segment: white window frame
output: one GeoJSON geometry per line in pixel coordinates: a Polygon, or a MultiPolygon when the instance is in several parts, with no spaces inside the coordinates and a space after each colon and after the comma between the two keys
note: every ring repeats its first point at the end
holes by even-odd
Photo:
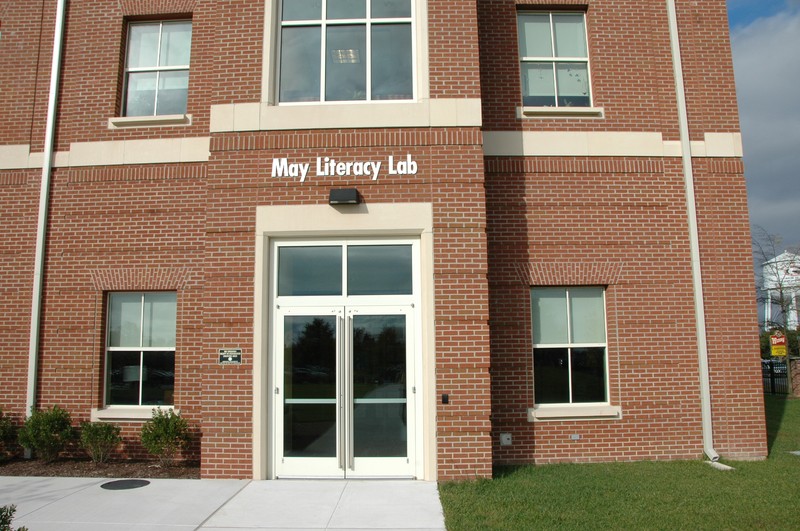
{"type": "MultiPolygon", "coordinates": [[[[587,21],[585,11],[549,11],[519,10],[517,14],[517,24],[518,32],[520,18],[527,15],[548,15],[550,23],[550,39],[553,56],[548,57],[538,56],[519,56],[520,89],[523,103],[520,111],[520,115],[553,114],[603,116],[603,109],[594,107],[594,92],[592,84],[592,78],[587,21]],[[589,105],[580,107],[559,105],[557,70],[555,64],[566,62],[586,64],[589,95],[589,105]],[[527,63],[549,63],[553,65],[554,106],[525,106],[524,99],[522,68],[527,63]],[[553,15],[582,15],[587,56],[583,57],[556,57],[555,35],[553,21],[553,15]]],[[[517,34],[517,52],[521,54],[520,45],[522,35],[517,34]]]]}
{"type": "Polygon", "coordinates": [[[321,12],[324,18],[318,19],[290,21],[282,21],[282,1],[278,0],[277,17],[277,42],[275,58],[276,63],[274,96],[277,103],[282,106],[329,105],[395,104],[409,102],[415,102],[419,96],[418,82],[419,78],[417,56],[418,52],[417,33],[418,29],[417,18],[417,0],[410,0],[411,17],[371,19],[371,2],[366,0],[366,17],[361,19],[334,19],[328,20],[325,16],[327,9],[327,0],[322,0],[321,12]],[[366,47],[368,57],[364,59],[366,68],[366,98],[362,100],[325,100],[326,30],[328,26],[338,26],[340,25],[364,25],[366,29],[366,47]],[[398,24],[399,23],[409,23],[411,32],[411,86],[412,94],[410,99],[384,99],[372,100],[372,96],[371,53],[372,55],[371,30],[372,25],[398,24]],[[280,101],[282,31],[284,27],[312,27],[320,26],[321,35],[320,72],[319,100],[313,101],[287,102],[280,101]]]}
{"type": "MultiPolygon", "coordinates": [[[[144,321],[144,300],[147,293],[156,293],[160,291],[113,291],[107,295],[105,315],[107,324],[105,334],[105,359],[103,377],[104,384],[103,389],[103,403],[106,410],[115,410],[122,413],[122,418],[138,418],[142,412],[147,412],[147,418],[153,409],[174,409],[174,394],[173,398],[173,404],[153,405],[142,404],[142,373],[144,365],[143,357],[145,352],[156,352],[173,353],[175,361],[173,372],[177,363],[177,315],[175,324],[176,332],[176,345],[169,347],[143,347],[144,321]],[[140,331],[139,346],[135,347],[127,346],[114,347],[109,345],[111,335],[109,326],[111,298],[115,294],[139,294],[141,301],[141,307],[139,325],[140,331]],[[139,351],[139,379],[138,404],[115,404],[109,403],[109,397],[108,393],[110,362],[112,352],[134,352],[139,351]]],[[[176,294],[176,313],[177,311],[177,292],[169,291],[176,294]]],[[[119,418],[112,415],[105,415],[110,418],[119,418]]]]}
{"type": "MultiPolygon", "coordinates": [[[[622,417],[621,408],[610,405],[610,388],[608,334],[607,287],[602,286],[531,286],[530,291],[531,300],[535,289],[540,288],[555,287],[564,288],[566,295],[566,328],[568,335],[568,343],[534,343],[531,352],[532,367],[534,362],[535,349],[540,348],[566,348],[568,352],[568,381],[570,402],[541,404],[535,403],[535,394],[531,397],[534,402],[534,407],[528,410],[528,421],[553,420],[574,420],[600,418],[602,417],[618,419],[622,417]],[[570,288],[599,288],[603,295],[603,304],[604,314],[603,323],[606,341],[602,343],[576,343],[572,341],[571,335],[570,288]],[[604,348],[604,382],[605,400],[601,402],[572,402],[572,363],[571,349],[585,347],[600,347],[604,348]]],[[[534,322],[533,307],[531,309],[532,339],[535,326],[534,322]]]]}
{"type": "Polygon", "coordinates": [[[185,71],[190,74],[191,52],[190,56],[190,63],[186,65],[134,67],[128,67],[130,46],[131,28],[135,26],[159,24],[159,32],[158,47],[156,53],[156,59],[160,62],[163,31],[164,24],[189,23],[192,27],[192,38],[194,33],[192,19],[159,20],[135,21],[127,23],[127,32],[125,46],[124,73],[121,107],[121,118],[130,119],[126,121],[117,121],[108,123],[117,127],[128,125],[169,125],[176,124],[185,125],[191,122],[186,112],[188,108],[188,88],[187,92],[187,108],[183,114],[158,114],[158,84],[161,72],[185,71]],[[145,73],[147,72],[156,72],[156,88],[154,96],[155,100],[152,115],[138,116],[129,116],[127,108],[129,74],[134,73],[145,73]],[[156,123],[143,123],[146,118],[156,118],[156,123]],[[163,117],[162,121],[157,119],[163,117]]]}

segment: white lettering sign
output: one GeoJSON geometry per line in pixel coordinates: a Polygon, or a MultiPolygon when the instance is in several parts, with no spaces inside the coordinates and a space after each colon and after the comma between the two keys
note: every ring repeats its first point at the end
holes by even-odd
{"type": "MultiPolygon", "coordinates": [[[[383,165],[382,161],[343,161],[327,157],[316,157],[315,175],[319,177],[367,177],[374,181],[378,179],[383,165]]],[[[271,178],[285,178],[298,179],[302,183],[308,178],[312,163],[295,163],[285,158],[272,158],[271,178]]],[[[418,165],[416,161],[412,159],[411,155],[407,154],[404,159],[395,160],[395,156],[389,156],[386,165],[389,175],[417,175],[418,165]]]]}

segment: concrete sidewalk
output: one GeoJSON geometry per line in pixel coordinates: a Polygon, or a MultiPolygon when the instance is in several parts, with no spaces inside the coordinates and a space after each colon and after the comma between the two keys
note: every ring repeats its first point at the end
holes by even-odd
{"type": "Polygon", "coordinates": [[[368,481],[346,480],[284,480],[274,481],[153,479],[143,486],[118,490],[107,490],[115,486],[128,487],[132,485],[105,478],[53,478],[0,476],[0,505],[17,505],[13,527],[27,526],[30,531],[176,531],[201,530],[211,531],[258,530],[343,530],[347,529],[402,530],[444,530],[444,520],[436,484],[431,482],[378,480],[368,481]]]}

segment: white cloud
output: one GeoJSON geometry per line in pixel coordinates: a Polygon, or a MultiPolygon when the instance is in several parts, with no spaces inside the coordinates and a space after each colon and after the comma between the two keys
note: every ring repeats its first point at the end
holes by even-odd
{"type": "MultiPolygon", "coordinates": [[[[764,228],[767,232],[781,235],[787,243],[800,243],[800,58],[800,10],[789,6],[785,11],[770,17],[758,19],[747,25],[734,28],[731,38],[744,145],[746,173],[750,203],[751,222],[764,228]]],[[[797,6],[798,2],[793,0],[790,4],[797,6]]]]}

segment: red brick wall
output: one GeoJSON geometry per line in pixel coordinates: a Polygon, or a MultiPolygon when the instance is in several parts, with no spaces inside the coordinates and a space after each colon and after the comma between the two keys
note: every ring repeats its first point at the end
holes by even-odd
{"type": "MultiPolygon", "coordinates": [[[[209,163],[60,169],[54,173],[46,270],[38,401],[68,407],[76,421],[88,419],[90,408],[102,406],[104,293],[114,290],[175,289],[178,293],[178,342],[175,404],[199,432],[192,456],[200,452],[204,477],[249,477],[252,469],[253,293],[255,207],[260,205],[325,204],[331,187],[356,186],[366,202],[429,202],[433,204],[438,479],[490,476],[492,463],[691,458],[702,453],[697,362],[682,161],[671,158],[484,158],[478,128],[310,131],[213,135],[209,163]],[[608,342],[611,403],[622,407],[623,420],[528,423],[525,410],[533,405],[529,288],[532,284],[607,284],[608,342]],[[342,178],[314,178],[302,185],[268,177],[272,157],[284,156],[306,162],[321,154],[351,159],[411,153],[421,168],[417,176],[382,176],[377,182],[342,178]],[[217,348],[242,347],[241,366],[221,366],[216,361],[217,348]],[[500,447],[497,435],[512,432],[513,446],[500,447]]],[[[264,1],[217,2],[194,0],[70,1],[56,149],[66,152],[71,142],[208,136],[210,105],[260,101],[264,1]],[[192,15],[193,47],[188,109],[192,126],[108,130],[107,118],[118,115],[126,19],[177,15],[192,15]]],[[[483,98],[484,130],[662,132],[665,140],[678,140],[677,114],[664,1],[526,0],[520,8],[586,7],[594,102],[605,110],[604,118],[515,118],[521,101],[516,31],[517,2],[429,0],[430,95],[445,98],[483,98]]],[[[694,159],[717,451],[731,457],[753,458],[766,454],[745,198],[740,159],[694,159]]],[[[33,152],[42,151],[55,0],[31,6],[0,0],[0,86],[12,88],[0,92],[0,145],[30,144],[33,152]]],[[[0,289],[10,313],[0,329],[10,353],[0,364],[3,375],[13,374],[0,391],[0,409],[21,415],[25,397],[31,280],[40,170],[0,171],[3,238],[0,289]]],[[[691,132],[696,141],[706,132],[737,132],[738,125],[724,2],[678,0],[691,132]]],[[[136,436],[139,423],[125,423],[126,455],[142,455],[136,436]]]]}
{"type": "MultiPolygon", "coordinates": [[[[30,21],[38,21],[42,16],[42,2],[35,5],[9,0],[0,0],[0,30],[2,34],[0,41],[0,85],[3,89],[0,93],[0,116],[3,126],[0,130],[0,145],[26,144],[31,141],[32,127],[31,120],[34,112],[37,69],[48,62],[47,57],[40,58],[39,41],[44,38],[38,25],[30,21]]],[[[52,47],[52,36],[49,36],[50,43],[52,47]]]]}
{"type": "MultiPolygon", "coordinates": [[[[450,403],[437,405],[438,473],[441,480],[491,475],[488,326],[483,169],[480,134],[476,129],[391,130],[230,134],[214,135],[209,169],[208,220],[208,264],[230,264],[231,256],[240,258],[243,268],[221,267],[218,280],[210,269],[206,269],[206,329],[218,330],[221,337],[207,336],[206,346],[211,350],[229,344],[252,344],[252,312],[253,230],[256,205],[326,204],[330,188],[356,186],[366,203],[431,202],[434,209],[437,381],[436,395],[450,394],[450,403]],[[311,162],[321,154],[346,161],[355,158],[377,159],[410,153],[419,166],[418,175],[400,176],[381,175],[378,181],[336,177],[312,177],[301,186],[294,181],[270,178],[272,157],[288,157],[297,162],[311,162]],[[226,327],[210,326],[223,321],[226,327]]],[[[204,387],[205,421],[203,448],[204,477],[247,476],[249,463],[239,457],[251,448],[250,423],[250,373],[232,382],[230,375],[207,374],[204,387]],[[248,429],[231,428],[231,421],[248,429]],[[236,390],[245,391],[240,402],[236,390]]]]}
{"type": "Polygon", "coordinates": [[[0,357],[0,370],[4,383],[0,387],[0,410],[21,420],[25,413],[26,401],[32,284],[33,280],[34,245],[36,233],[40,171],[30,170],[0,171],[0,232],[3,236],[0,240],[0,293],[5,305],[4,317],[0,323],[0,336],[6,345],[8,355],[0,357]]]}
{"type": "MultiPolygon", "coordinates": [[[[487,206],[490,276],[494,456],[497,462],[536,462],[693,457],[702,454],[697,357],[683,171],[681,159],[491,158],[487,158],[487,206]],[[525,410],[533,405],[529,286],[583,284],[607,285],[608,341],[611,404],[622,406],[622,421],[527,422],[525,410]],[[512,433],[514,445],[501,448],[498,438],[500,432],[512,433]],[[601,269],[619,267],[618,277],[601,269]]],[[[666,140],[678,140],[677,112],[665,2],[497,0],[479,3],[485,128],[493,130],[556,130],[661,132],[666,140]],[[515,110],[521,103],[516,27],[516,9],[579,9],[586,5],[594,104],[605,109],[605,118],[516,118],[515,110]]],[[[759,380],[756,316],[743,171],[740,159],[694,159],[716,449],[731,458],[758,458],[766,454],[762,398],[759,380]]],[[[724,2],[678,2],[691,139],[702,140],[704,133],[739,131],[724,2]],[[707,74],[714,64],[714,86],[707,74]],[[708,105],[708,94],[714,94],[714,105],[708,105]]]]}
{"type": "Polygon", "coordinates": [[[746,211],[747,200],[741,159],[695,159],[694,163],[707,327],[715,442],[718,452],[726,457],[747,459],[765,456],[766,452],[763,400],[753,266],[749,221],[746,211]]]}
{"type": "MultiPolygon", "coordinates": [[[[75,422],[89,420],[90,409],[104,407],[105,294],[111,291],[175,290],[178,296],[175,406],[196,430],[201,424],[200,379],[207,361],[201,354],[203,342],[196,332],[201,327],[204,254],[205,186],[205,167],[201,165],[152,166],[58,170],[53,175],[40,349],[38,403],[42,408],[55,404],[69,409],[75,422]]],[[[122,423],[128,437],[123,450],[126,455],[143,455],[137,436],[142,422],[122,423]]]]}
{"type": "Polygon", "coordinates": [[[592,461],[622,459],[695,458],[702,452],[697,364],[683,183],[679,171],[658,159],[625,160],[621,159],[488,159],[487,164],[488,231],[490,246],[491,321],[492,325],[493,429],[497,462],[592,461]],[[610,403],[622,408],[623,420],[574,421],[528,423],[526,409],[533,407],[533,379],[529,289],[533,285],[582,285],[607,285],[607,326],[610,403]],[[497,434],[510,431],[516,444],[500,447],[497,434]]]}

